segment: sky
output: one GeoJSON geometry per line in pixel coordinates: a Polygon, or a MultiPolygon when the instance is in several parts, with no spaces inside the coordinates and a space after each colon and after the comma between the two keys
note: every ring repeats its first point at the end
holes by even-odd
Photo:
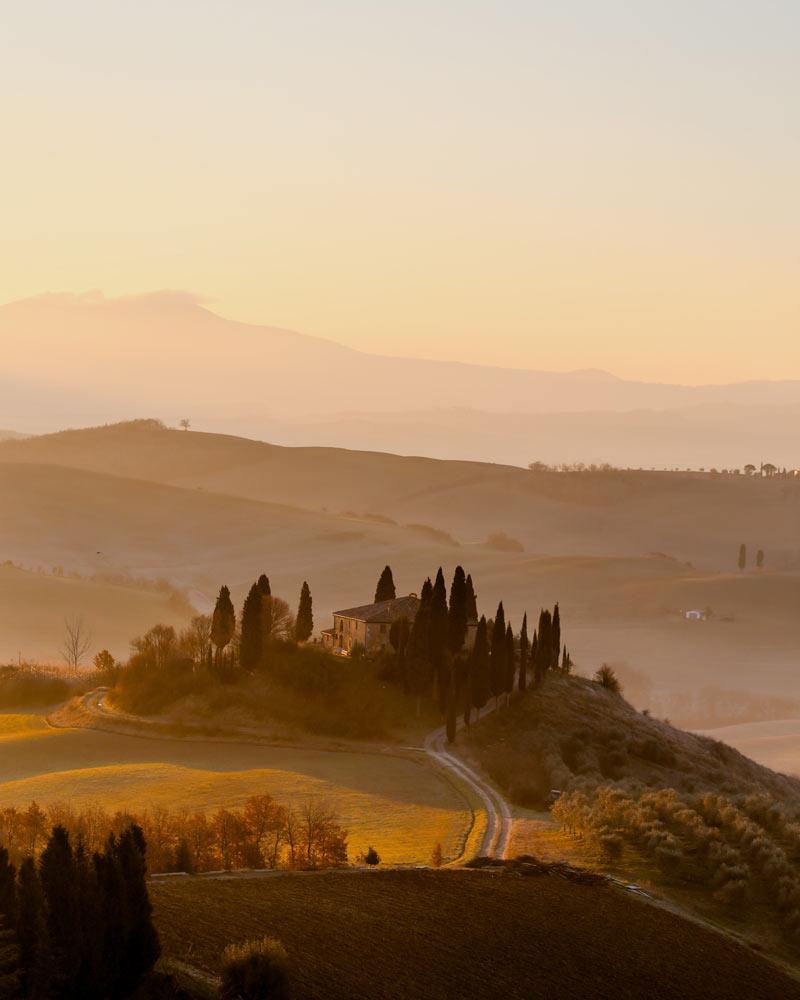
{"type": "Polygon", "coordinates": [[[105,0],[29,0],[5,5],[0,40],[0,220],[0,303],[50,291],[102,290],[109,297],[169,288],[190,290],[226,317],[300,330],[372,352],[557,370],[598,367],[625,377],[692,383],[800,376],[800,5],[794,0],[490,0],[411,0],[393,5],[357,0],[156,0],[122,3],[105,0]]]}

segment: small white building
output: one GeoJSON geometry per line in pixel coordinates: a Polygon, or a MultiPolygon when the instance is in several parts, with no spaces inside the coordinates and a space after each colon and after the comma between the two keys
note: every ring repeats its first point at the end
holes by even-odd
{"type": "Polygon", "coordinates": [[[698,609],[692,609],[694,610],[689,610],[684,613],[684,617],[688,620],[705,621],[706,619],[706,615],[705,611],[698,609]]]}

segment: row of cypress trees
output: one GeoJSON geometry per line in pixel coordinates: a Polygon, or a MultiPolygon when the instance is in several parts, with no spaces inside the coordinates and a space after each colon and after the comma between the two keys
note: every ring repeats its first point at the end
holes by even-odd
{"type": "MultiPolygon", "coordinates": [[[[481,709],[492,696],[498,701],[502,695],[510,695],[516,681],[520,691],[524,691],[529,683],[540,684],[549,669],[568,668],[571,663],[565,647],[562,660],[560,609],[557,603],[552,611],[542,608],[537,628],[529,641],[526,613],[517,643],[511,624],[506,622],[503,602],[499,603],[494,619],[478,618],[477,601],[472,579],[459,565],[455,571],[448,598],[443,572],[440,566],[433,584],[428,577],[422,587],[419,607],[413,624],[403,617],[392,623],[389,639],[396,652],[404,689],[417,698],[418,713],[421,698],[433,690],[440,714],[446,715],[449,738],[454,738],[458,711],[463,708],[465,723],[469,725],[472,711],[481,709]],[[469,654],[464,649],[468,624],[478,622],[474,644],[469,654]]],[[[390,600],[396,596],[391,569],[386,566],[376,588],[375,600],[390,600]]]]}
{"type": "MultiPolygon", "coordinates": [[[[285,604],[277,598],[273,597],[269,580],[265,574],[261,574],[251,587],[244,601],[241,612],[238,657],[241,668],[250,671],[255,669],[262,661],[267,643],[273,628],[273,618],[285,604]]],[[[221,586],[212,617],[211,641],[216,651],[216,657],[225,656],[225,650],[234,638],[236,631],[236,615],[228,586],[221,586]]],[[[307,641],[313,632],[313,605],[309,584],[304,580],[301,590],[297,612],[294,622],[294,638],[299,642],[307,641]]]]}
{"type": "Polygon", "coordinates": [[[89,857],[79,839],[74,851],[65,828],[55,827],[37,863],[31,856],[22,863],[18,874],[9,862],[7,850],[0,848],[0,997],[39,1000],[112,1000],[131,996],[152,969],[160,954],[160,944],[151,916],[152,910],[146,886],[145,842],[141,829],[133,823],[117,837],[110,836],[104,851],[89,857]]]}

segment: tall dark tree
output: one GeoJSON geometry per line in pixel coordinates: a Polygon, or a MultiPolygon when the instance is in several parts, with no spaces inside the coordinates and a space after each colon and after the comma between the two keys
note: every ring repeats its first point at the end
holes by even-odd
{"type": "Polygon", "coordinates": [[[535,628],[533,634],[531,641],[531,646],[529,659],[529,663],[531,671],[531,680],[534,685],[538,684],[539,679],[537,672],[538,638],[538,632],[535,628]]]}
{"type": "Polygon", "coordinates": [[[467,618],[468,622],[477,622],[478,618],[477,599],[473,584],[471,574],[467,576],[465,585],[466,589],[466,604],[467,618]]]}
{"type": "Polygon", "coordinates": [[[504,608],[501,600],[498,606],[492,631],[490,665],[490,690],[495,699],[496,705],[499,697],[506,689],[506,632],[504,608]]]}
{"type": "Polygon", "coordinates": [[[103,950],[104,941],[103,934],[102,909],[95,869],[88,857],[82,837],[79,836],[74,853],[74,858],[81,932],[81,963],[78,973],[78,983],[77,994],[82,997],[102,996],[102,987],[104,983],[103,950]]]}
{"type": "Polygon", "coordinates": [[[271,596],[271,590],[269,578],[265,574],[261,574],[258,579],[257,582],[261,594],[266,597],[271,596]]]}
{"type": "Polygon", "coordinates": [[[527,614],[525,613],[523,619],[520,635],[519,670],[518,681],[518,690],[521,692],[525,691],[527,686],[527,670],[528,662],[529,642],[527,630],[527,614]]]}
{"type": "Polygon", "coordinates": [[[744,542],[740,546],[738,560],[738,567],[740,570],[744,570],[746,566],[746,546],[744,542]]]}
{"type": "Polygon", "coordinates": [[[245,671],[254,671],[258,666],[262,656],[263,644],[262,627],[263,605],[263,593],[257,581],[251,587],[243,604],[241,615],[239,654],[240,665],[245,671]]]}
{"type": "Polygon", "coordinates": [[[505,691],[508,698],[513,690],[516,667],[515,641],[512,627],[510,623],[506,626],[506,668],[505,691]]]}
{"type": "Polygon", "coordinates": [[[20,953],[14,930],[0,918],[0,1000],[21,1000],[22,974],[20,963],[20,953]]]}
{"type": "Polygon", "coordinates": [[[79,890],[75,861],[67,830],[58,825],[53,830],[47,845],[41,855],[39,861],[41,883],[47,905],[47,924],[50,943],[50,963],[53,982],[59,997],[71,998],[80,996],[78,989],[78,974],[81,966],[82,944],[82,930],[80,921],[79,890]]]}
{"type": "Polygon", "coordinates": [[[310,589],[307,582],[304,581],[301,590],[295,626],[295,637],[298,642],[306,642],[310,637],[313,630],[313,618],[312,599],[310,589]]]}
{"type": "Polygon", "coordinates": [[[466,578],[462,567],[457,565],[451,585],[448,614],[448,648],[453,656],[457,655],[463,647],[467,630],[467,596],[466,578]]]}
{"type": "Polygon", "coordinates": [[[556,603],[553,611],[551,627],[551,636],[552,654],[551,665],[553,669],[557,669],[559,665],[559,658],[561,651],[561,629],[559,603],[556,603]]]}
{"type": "Polygon", "coordinates": [[[124,980],[129,991],[133,992],[146,974],[151,971],[162,951],[157,932],[152,921],[152,906],[149,899],[146,881],[146,843],[141,829],[133,823],[120,836],[116,842],[116,853],[124,880],[126,905],[128,912],[129,933],[124,964],[124,980]]]}
{"type": "Polygon", "coordinates": [[[411,629],[408,617],[404,615],[398,617],[391,623],[389,631],[389,641],[396,653],[397,671],[402,682],[404,694],[409,694],[409,680],[407,658],[409,641],[411,629]]]}
{"type": "Polygon", "coordinates": [[[429,690],[432,668],[430,656],[431,644],[431,608],[433,588],[429,577],[423,585],[420,596],[420,603],[411,630],[408,642],[408,653],[407,657],[409,690],[416,697],[416,712],[420,714],[422,696],[429,690]]]}
{"type": "Polygon", "coordinates": [[[763,568],[764,562],[764,550],[758,549],[756,557],[756,565],[758,569],[763,568]]]}
{"type": "Polygon", "coordinates": [[[450,679],[450,666],[448,654],[448,619],[447,592],[442,569],[440,566],[433,586],[431,600],[430,635],[430,657],[436,679],[439,713],[444,715],[446,707],[446,700],[450,679]]]}
{"type": "Polygon", "coordinates": [[[15,867],[10,863],[8,851],[4,847],[0,847],[0,922],[8,926],[14,926],[16,921],[16,898],[15,867]]]}
{"type": "Polygon", "coordinates": [[[47,1000],[51,995],[50,984],[51,974],[49,945],[46,921],[45,900],[38,871],[32,858],[28,857],[21,865],[19,874],[17,930],[22,976],[22,995],[29,1000],[47,1000]]]}
{"type": "Polygon", "coordinates": [[[229,644],[235,633],[235,612],[228,587],[223,585],[219,592],[212,618],[211,640],[219,653],[229,644]]]}
{"type": "Polygon", "coordinates": [[[535,665],[536,683],[540,684],[544,678],[546,673],[551,666],[552,660],[551,614],[549,610],[543,609],[540,614],[539,624],[537,632],[537,645],[535,665]]]}
{"type": "Polygon", "coordinates": [[[469,668],[470,692],[472,706],[478,710],[484,707],[490,695],[490,660],[487,625],[486,617],[482,616],[478,624],[474,645],[470,655],[469,668]]]}
{"type": "Polygon", "coordinates": [[[376,589],[374,600],[375,603],[396,599],[396,591],[391,568],[386,565],[380,576],[376,589]]]}

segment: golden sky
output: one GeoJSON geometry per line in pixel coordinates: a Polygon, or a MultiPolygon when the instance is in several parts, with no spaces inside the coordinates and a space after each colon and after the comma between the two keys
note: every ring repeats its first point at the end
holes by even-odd
{"type": "Polygon", "coordinates": [[[312,0],[296,5],[250,0],[145,0],[133,5],[94,0],[31,0],[5,13],[0,46],[0,182],[2,193],[0,302],[49,291],[103,290],[108,296],[179,287],[200,294],[223,316],[301,330],[369,351],[548,369],[599,367],[627,377],[687,382],[800,377],[800,73],[800,8],[794,1],[606,0],[483,2],[431,0],[388,5],[350,0],[312,0]]]}

